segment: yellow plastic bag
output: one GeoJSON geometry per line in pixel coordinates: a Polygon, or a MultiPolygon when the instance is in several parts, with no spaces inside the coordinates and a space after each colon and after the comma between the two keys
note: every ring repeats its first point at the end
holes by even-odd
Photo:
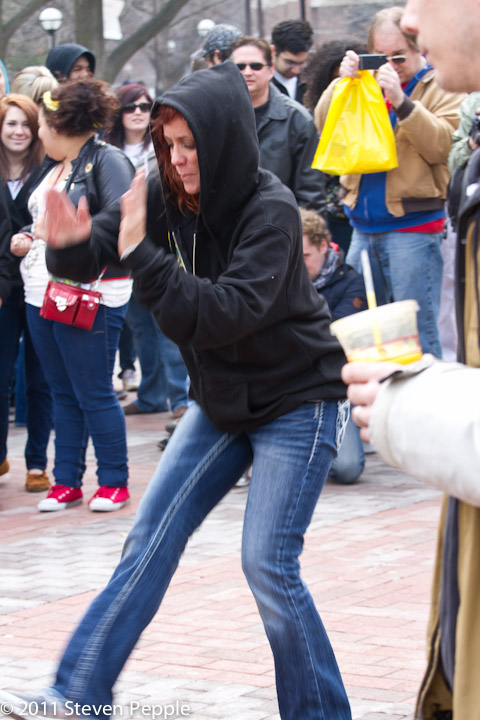
{"type": "Polygon", "coordinates": [[[312,167],[327,173],[340,175],[344,174],[367,173],[386,171],[398,166],[394,136],[386,105],[380,87],[371,73],[367,69],[359,72],[360,78],[344,78],[336,84],[325,123],[313,162],[312,167]]]}

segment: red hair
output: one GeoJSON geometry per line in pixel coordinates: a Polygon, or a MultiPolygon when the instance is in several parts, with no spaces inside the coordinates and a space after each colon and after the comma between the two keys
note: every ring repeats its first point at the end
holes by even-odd
{"type": "Polygon", "coordinates": [[[160,106],[152,122],[151,132],[153,141],[156,151],[160,171],[164,178],[165,183],[174,197],[181,212],[184,206],[190,210],[197,214],[199,209],[199,194],[193,195],[187,193],[182,183],[176,170],[171,163],[171,158],[170,149],[164,141],[163,130],[163,125],[171,122],[177,118],[185,119],[179,111],[169,106],[160,106]]]}
{"type": "MultiPolygon", "coordinates": [[[[15,107],[23,111],[27,119],[28,125],[32,136],[32,140],[26,154],[22,170],[21,179],[25,180],[32,171],[41,165],[44,155],[44,149],[38,134],[38,108],[32,99],[25,95],[12,93],[2,97],[0,101],[0,131],[2,131],[7,112],[10,108],[15,107]]],[[[10,173],[8,158],[2,143],[0,141],[0,175],[5,183],[9,177],[10,173]]]]}

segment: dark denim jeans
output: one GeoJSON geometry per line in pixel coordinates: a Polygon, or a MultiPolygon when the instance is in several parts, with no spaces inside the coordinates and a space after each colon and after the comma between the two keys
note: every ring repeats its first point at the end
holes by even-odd
{"type": "Polygon", "coordinates": [[[56,483],[72,487],[80,487],[85,469],[85,456],[89,434],[93,443],[97,460],[97,474],[99,485],[117,487],[126,485],[128,481],[126,430],[124,414],[113,389],[112,378],[116,353],[126,307],[110,308],[100,305],[92,330],[88,331],[40,317],[40,309],[27,304],[27,318],[32,338],[46,377],[52,389],[55,402],[54,424],[55,428],[55,456],[54,475],[56,483]]]}
{"type": "Polygon", "coordinates": [[[124,370],[135,370],[136,353],[134,346],[133,335],[125,320],[124,321],[119,341],[118,352],[119,350],[119,359],[120,371],[119,376],[120,378],[124,370]]]}
{"type": "Polygon", "coordinates": [[[25,451],[26,469],[45,469],[47,465],[47,447],[53,422],[53,401],[51,393],[32,343],[26,320],[23,286],[17,286],[12,289],[11,295],[5,300],[0,310],[0,463],[6,458],[9,417],[10,386],[19,345],[19,340],[22,330],[24,334],[24,355],[26,406],[26,420],[28,435],[25,451]]]}
{"type": "Polygon", "coordinates": [[[178,347],[161,332],[151,312],[142,307],[132,295],[129,304],[126,319],[128,325],[133,335],[135,349],[140,363],[142,378],[137,393],[135,403],[142,412],[163,412],[168,410],[168,399],[172,411],[178,407],[187,405],[187,372],[178,347]]]}
{"type": "Polygon", "coordinates": [[[190,406],[169,442],[139,507],[134,525],[125,543],[121,561],[105,589],[94,601],[72,637],[59,666],[55,688],[62,696],[83,704],[105,705],[112,702],[112,687],[141,633],[156,613],[189,538],[207,515],[233,486],[253,460],[252,474],[245,513],[242,546],[243,569],[256,600],[274,656],[280,713],[283,720],[351,720],[350,708],[331,645],[312,598],[300,575],[299,559],[305,534],[336,450],[336,440],[340,430],[336,402],[308,403],[266,425],[243,434],[233,435],[218,432],[195,402],[190,406]]]}

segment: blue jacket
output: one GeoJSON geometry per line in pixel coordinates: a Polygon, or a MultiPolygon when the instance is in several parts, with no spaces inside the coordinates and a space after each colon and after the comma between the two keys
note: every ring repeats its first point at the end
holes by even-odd
{"type": "Polygon", "coordinates": [[[367,303],[363,277],[347,264],[343,264],[337,268],[325,286],[322,287],[318,292],[323,295],[328,304],[333,321],[354,313],[367,309],[367,303]]]}

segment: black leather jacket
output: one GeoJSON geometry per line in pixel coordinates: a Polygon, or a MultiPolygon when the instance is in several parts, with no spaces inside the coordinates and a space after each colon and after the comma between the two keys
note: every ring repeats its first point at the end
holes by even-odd
{"type": "Polygon", "coordinates": [[[323,173],[311,167],[317,146],[319,137],[311,115],[307,109],[278,90],[271,82],[269,100],[265,110],[256,121],[257,132],[260,150],[260,166],[274,173],[294,194],[299,206],[309,208],[323,214],[326,208],[325,187],[325,177],[323,173]]]}
{"type": "MultiPolygon", "coordinates": [[[[98,222],[104,216],[110,227],[118,234],[118,213],[116,213],[117,223],[113,226],[111,222],[113,215],[109,208],[129,189],[134,173],[134,167],[126,155],[118,148],[92,137],[85,143],[76,159],[72,162],[72,172],[67,181],[65,190],[73,203],[76,207],[81,196],[87,197],[90,214],[97,217],[98,222]]],[[[109,264],[104,276],[105,279],[126,276],[125,267],[119,264],[109,264]]],[[[56,162],[47,156],[42,166],[36,185],[38,185],[56,162]]],[[[62,276],[60,269],[49,263],[49,269],[54,275],[58,274],[62,276]]]]}

